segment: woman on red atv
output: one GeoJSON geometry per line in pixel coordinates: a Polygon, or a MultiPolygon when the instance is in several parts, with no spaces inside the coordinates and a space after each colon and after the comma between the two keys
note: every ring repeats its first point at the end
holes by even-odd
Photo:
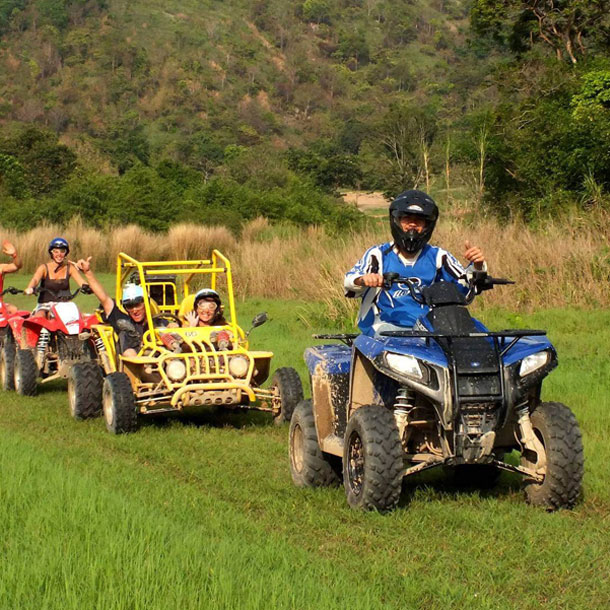
{"type": "MultiPolygon", "coordinates": [[[[0,293],[5,289],[3,286],[4,282],[4,275],[18,271],[23,266],[15,247],[11,242],[4,240],[2,244],[2,252],[13,260],[9,263],[0,264],[0,293]]],[[[8,303],[4,302],[5,309],[8,316],[12,315],[17,311],[17,307],[8,303]]],[[[0,302],[3,302],[3,298],[0,294],[0,302]]]]}
{"type": "Polygon", "coordinates": [[[38,303],[34,313],[42,312],[41,315],[45,315],[51,304],[71,295],[70,286],[70,279],[74,279],[77,284],[81,287],[86,283],[78,271],[75,265],[71,264],[67,257],[70,250],[68,242],[60,237],[56,237],[49,243],[48,250],[51,259],[50,263],[41,264],[38,268],[24,291],[25,294],[33,294],[35,287],[39,287],[38,303]]]}

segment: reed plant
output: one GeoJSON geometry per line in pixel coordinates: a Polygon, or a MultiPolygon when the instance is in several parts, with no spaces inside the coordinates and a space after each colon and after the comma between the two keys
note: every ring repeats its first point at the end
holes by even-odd
{"type": "MultiPolygon", "coordinates": [[[[65,226],[43,224],[23,233],[0,229],[0,235],[15,242],[24,262],[24,272],[31,273],[39,263],[47,260],[46,246],[51,238],[61,234],[71,242],[71,257],[92,256],[97,271],[113,271],[117,252],[123,251],[141,260],[207,258],[214,247],[229,256],[232,261],[237,294],[243,297],[290,298],[325,303],[327,316],[336,321],[353,319],[357,305],[343,297],[342,278],[369,246],[389,240],[389,229],[385,220],[374,221],[362,231],[331,234],[321,227],[297,228],[271,225],[264,219],[257,219],[245,225],[240,236],[236,238],[227,228],[183,224],[175,225],[166,233],[152,233],[132,224],[103,231],[91,229],[78,219],[65,226]]],[[[447,215],[439,222],[433,241],[461,258],[466,238],[485,250],[491,274],[515,279],[517,285],[510,289],[495,290],[480,301],[478,307],[498,306],[531,311],[539,307],[584,306],[598,307],[610,302],[610,251],[608,240],[610,232],[607,214],[600,212],[595,215],[548,220],[543,226],[531,227],[519,220],[505,221],[487,217],[474,222],[461,217],[447,215]]]]}

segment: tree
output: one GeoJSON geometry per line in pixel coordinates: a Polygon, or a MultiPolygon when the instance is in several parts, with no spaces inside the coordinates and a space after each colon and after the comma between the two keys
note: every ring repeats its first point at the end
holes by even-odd
{"type": "Polygon", "coordinates": [[[123,174],[137,163],[148,165],[150,158],[150,146],[143,127],[136,114],[128,113],[121,119],[112,124],[103,138],[102,149],[109,154],[119,173],[123,174]]]}
{"type": "Polygon", "coordinates": [[[471,24],[474,31],[482,35],[489,35],[499,42],[505,43],[514,50],[528,41],[530,46],[536,41],[544,43],[552,49],[559,61],[567,57],[574,65],[586,52],[587,40],[598,35],[602,22],[607,21],[610,10],[610,0],[476,0],[471,11],[471,24]]]}
{"type": "Polygon", "coordinates": [[[0,154],[8,155],[14,157],[25,171],[27,190],[33,195],[53,192],[60,188],[76,168],[76,154],[66,146],[58,143],[57,135],[34,126],[27,126],[18,129],[4,140],[0,140],[0,154]]]}
{"type": "Polygon", "coordinates": [[[330,3],[326,0],[305,0],[302,7],[302,15],[306,20],[318,23],[330,23],[330,3]]]}
{"type": "Polygon", "coordinates": [[[418,105],[414,102],[399,104],[393,104],[378,124],[374,132],[373,139],[382,150],[388,167],[387,186],[388,192],[396,193],[409,188],[416,188],[426,178],[430,147],[433,143],[437,128],[435,111],[430,107],[418,105]]]}

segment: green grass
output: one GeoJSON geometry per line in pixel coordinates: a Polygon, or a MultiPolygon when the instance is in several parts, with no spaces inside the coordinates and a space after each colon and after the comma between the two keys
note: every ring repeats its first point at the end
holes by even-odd
{"type": "MultiPolygon", "coordinates": [[[[525,505],[517,477],[505,473],[491,492],[460,491],[439,471],[405,481],[399,509],[387,515],[357,513],[347,508],[343,489],[301,490],[291,484],[287,455],[287,426],[274,427],[266,415],[210,412],[189,421],[167,419],[147,423],[133,436],[111,437],[100,420],[75,422],[69,417],[64,383],[43,385],[37,398],[21,398],[10,392],[0,398],[0,608],[8,608],[447,608],[603,608],[610,598],[606,561],[610,551],[610,488],[608,476],[610,417],[607,346],[610,342],[610,312],[547,311],[520,317],[498,311],[485,311],[481,316],[491,327],[546,327],[559,353],[561,367],[546,380],[544,399],[564,401],[575,410],[583,431],[586,456],[584,499],[574,510],[551,514],[525,505]]],[[[267,310],[272,320],[251,333],[252,347],[276,351],[275,366],[295,365],[303,376],[302,355],[312,332],[332,330],[307,327],[300,303],[254,300],[237,304],[243,327],[257,311],[267,310]]]]}

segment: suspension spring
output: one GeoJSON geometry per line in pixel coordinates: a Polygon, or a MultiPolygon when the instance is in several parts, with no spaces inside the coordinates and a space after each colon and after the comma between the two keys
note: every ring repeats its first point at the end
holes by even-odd
{"type": "Polygon", "coordinates": [[[106,351],[104,343],[101,337],[102,336],[97,336],[94,341],[96,350],[99,352],[104,352],[106,351]]]}
{"type": "Polygon", "coordinates": [[[37,349],[38,353],[44,354],[45,353],[51,338],[51,334],[49,330],[45,328],[42,328],[39,337],[37,344],[37,349]]]}
{"type": "Polygon", "coordinates": [[[394,407],[396,409],[405,410],[409,411],[413,408],[412,399],[412,393],[406,388],[400,388],[395,398],[394,407]]]}
{"type": "Polygon", "coordinates": [[[409,420],[409,415],[413,408],[412,399],[411,394],[407,388],[400,388],[395,398],[394,405],[394,416],[401,440],[405,449],[408,439],[408,435],[406,432],[409,420]]]}

